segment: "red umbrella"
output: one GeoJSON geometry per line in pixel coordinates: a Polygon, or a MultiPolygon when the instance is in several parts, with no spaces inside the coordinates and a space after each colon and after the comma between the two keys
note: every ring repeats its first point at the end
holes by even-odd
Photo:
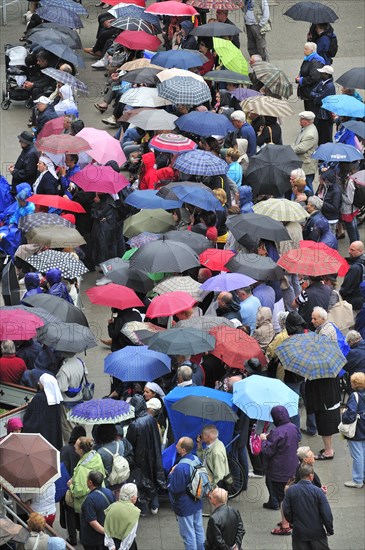
{"type": "Polygon", "coordinates": [[[342,264],[338,271],[338,276],[344,277],[348,271],[350,267],[346,259],[341,256],[339,252],[331,248],[324,243],[318,243],[313,241],[307,240],[303,240],[299,242],[300,248],[307,248],[319,251],[323,251],[330,255],[333,259],[337,260],[342,264]]]}
{"type": "Polygon", "coordinates": [[[108,0],[108,4],[112,6],[115,6],[122,3],[129,4],[133,4],[141,7],[145,7],[145,0],[110,0],[110,3],[108,0]]]}
{"type": "Polygon", "coordinates": [[[212,328],[209,332],[211,334],[216,338],[216,344],[214,349],[210,353],[220,359],[226,364],[232,368],[244,369],[244,361],[253,358],[258,358],[262,365],[266,365],[267,361],[257,341],[243,331],[222,324],[221,326],[212,328]]]}
{"type": "Polygon", "coordinates": [[[36,336],[36,329],[40,327],[44,326],[44,322],[36,315],[23,310],[16,310],[12,309],[10,310],[2,309],[0,312],[0,340],[28,340],[36,336]]]}
{"type": "Polygon", "coordinates": [[[153,51],[157,51],[157,50],[161,44],[161,42],[156,36],[149,34],[142,30],[138,31],[130,30],[125,30],[121,32],[115,40],[115,42],[132,50],[138,50],[147,49],[153,51]]]}
{"type": "Polygon", "coordinates": [[[198,13],[193,7],[174,0],[169,0],[161,2],[152,4],[146,9],[146,13],[152,13],[160,15],[179,16],[186,16],[197,15],[198,13]]]}
{"type": "Polygon", "coordinates": [[[208,249],[201,254],[200,253],[199,259],[200,263],[212,271],[221,271],[228,272],[229,270],[225,265],[228,261],[234,257],[234,252],[230,250],[212,249],[208,249]]]}
{"type": "Polygon", "coordinates": [[[144,307],[144,305],[133,290],[125,286],[112,283],[108,285],[100,287],[93,287],[87,290],[86,293],[92,303],[115,308],[122,310],[135,307],[144,307]]]}
{"type": "Polygon", "coordinates": [[[64,118],[65,117],[61,116],[54,119],[52,119],[47,122],[46,122],[41,131],[37,137],[38,139],[47,137],[53,135],[59,135],[63,132],[64,128],[64,118]]]}
{"type": "Polygon", "coordinates": [[[166,152],[174,154],[179,154],[184,152],[193,150],[197,148],[197,144],[192,140],[186,137],[179,134],[168,133],[166,134],[160,134],[155,136],[150,140],[149,145],[150,147],[158,150],[159,151],[166,152]]]}
{"type": "Polygon", "coordinates": [[[34,195],[27,199],[28,202],[31,202],[37,205],[51,207],[59,209],[66,211],[78,213],[85,213],[85,210],[80,204],[69,199],[66,199],[57,195],[50,195],[38,194],[34,195]]]}
{"type": "Polygon", "coordinates": [[[342,264],[339,260],[334,257],[331,250],[330,254],[323,250],[318,248],[298,248],[300,249],[291,250],[282,255],[276,263],[287,271],[287,272],[292,273],[313,276],[320,276],[328,274],[333,274],[338,272],[342,264]]]}
{"type": "Polygon", "coordinates": [[[62,134],[60,135],[53,135],[41,138],[41,139],[38,138],[35,144],[38,150],[55,154],[73,153],[76,154],[82,151],[86,151],[90,149],[90,144],[84,139],[80,137],[67,134],[62,134]]]}
{"type": "Polygon", "coordinates": [[[192,307],[196,303],[196,299],[186,292],[180,291],[175,291],[153,298],[146,312],[146,316],[150,318],[163,317],[168,317],[192,307]]]}
{"type": "Polygon", "coordinates": [[[87,192],[95,192],[116,194],[123,188],[131,184],[123,175],[118,173],[112,168],[109,166],[100,166],[89,164],[79,172],[71,176],[71,180],[75,183],[82,189],[87,192]]]}

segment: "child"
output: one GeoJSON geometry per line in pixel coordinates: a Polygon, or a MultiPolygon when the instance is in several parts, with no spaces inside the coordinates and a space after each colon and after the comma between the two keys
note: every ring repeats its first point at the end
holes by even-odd
{"type": "Polygon", "coordinates": [[[243,173],[241,165],[237,161],[240,156],[238,150],[232,148],[228,148],[226,155],[226,161],[229,165],[229,169],[226,175],[238,186],[242,186],[242,177],[243,173]]]}

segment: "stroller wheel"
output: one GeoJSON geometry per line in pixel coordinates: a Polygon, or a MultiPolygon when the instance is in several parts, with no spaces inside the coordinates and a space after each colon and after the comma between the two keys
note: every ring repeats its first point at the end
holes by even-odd
{"type": "Polygon", "coordinates": [[[1,102],[1,109],[4,110],[8,110],[10,106],[11,102],[10,100],[5,100],[1,102]]]}

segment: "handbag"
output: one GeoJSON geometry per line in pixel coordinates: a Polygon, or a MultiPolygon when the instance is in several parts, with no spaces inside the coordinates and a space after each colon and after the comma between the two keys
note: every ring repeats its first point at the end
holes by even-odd
{"type": "MultiPolygon", "coordinates": [[[[252,430],[250,435],[249,442],[250,448],[253,455],[258,455],[261,453],[262,449],[262,441],[260,437],[260,435],[255,432],[256,426],[254,426],[252,430]]],[[[269,422],[265,422],[263,432],[261,433],[266,433],[268,426],[269,422]]]]}
{"type": "Polygon", "coordinates": [[[328,321],[332,322],[339,328],[341,332],[348,332],[349,329],[354,326],[354,322],[353,307],[351,306],[353,305],[342,299],[341,295],[337,291],[333,291],[339,296],[339,300],[328,312],[328,321]]]}
{"type": "Polygon", "coordinates": [[[68,507],[73,508],[74,508],[74,499],[72,494],[70,490],[71,489],[68,489],[65,494],[65,502],[68,507]]]}
{"type": "MultiPolygon", "coordinates": [[[[358,419],[361,417],[357,413],[355,421],[349,424],[343,424],[341,421],[338,426],[339,432],[344,436],[349,439],[351,439],[355,436],[357,424],[358,419]]],[[[354,393],[355,398],[357,405],[359,401],[358,393],[354,392],[354,393]]]]}
{"type": "Polygon", "coordinates": [[[84,383],[82,387],[82,397],[84,401],[88,401],[93,399],[94,394],[95,384],[93,383],[88,382],[85,371],[84,370],[84,374],[83,379],[84,383]]]}

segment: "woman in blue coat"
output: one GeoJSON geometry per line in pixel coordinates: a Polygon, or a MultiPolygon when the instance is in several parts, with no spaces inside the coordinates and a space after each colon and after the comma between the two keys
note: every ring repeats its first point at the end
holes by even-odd
{"type": "Polygon", "coordinates": [[[357,415],[359,415],[356,427],[355,435],[352,439],[348,439],[349,451],[353,460],[352,473],[352,481],[345,482],[344,486],[351,488],[362,488],[364,483],[365,475],[365,374],[361,372],[356,372],[350,377],[352,392],[347,402],[347,409],[342,418],[343,424],[349,424],[355,421],[357,415]]]}

